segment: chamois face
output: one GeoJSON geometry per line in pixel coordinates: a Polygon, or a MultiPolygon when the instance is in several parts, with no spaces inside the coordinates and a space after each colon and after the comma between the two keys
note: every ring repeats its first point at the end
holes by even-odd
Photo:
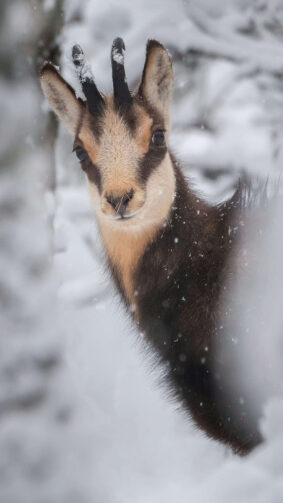
{"type": "Polygon", "coordinates": [[[167,148],[169,125],[169,111],[171,100],[173,79],[170,59],[164,47],[156,41],[149,41],[141,84],[136,95],[131,95],[126,84],[123,61],[123,42],[119,39],[115,39],[112,49],[112,64],[114,91],[113,95],[103,97],[97,90],[89,67],[79,46],[74,47],[73,56],[87,100],[87,103],[77,98],[72,88],[65,82],[52,65],[48,63],[43,66],[41,80],[43,91],[54,111],[69,129],[74,139],[73,147],[87,176],[90,193],[100,225],[110,225],[112,229],[135,229],[139,226],[158,223],[166,217],[173,200],[175,187],[175,180],[167,148]]]}

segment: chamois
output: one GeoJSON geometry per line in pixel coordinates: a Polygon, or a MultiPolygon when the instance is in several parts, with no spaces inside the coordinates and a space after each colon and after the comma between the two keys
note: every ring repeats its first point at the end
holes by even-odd
{"type": "Polygon", "coordinates": [[[241,207],[242,193],[240,187],[231,199],[217,206],[210,206],[192,191],[168,146],[173,79],[172,63],[167,51],[158,41],[148,40],[145,62],[140,85],[136,92],[130,92],[125,76],[124,61],[124,41],[118,37],[113,43],[111,52],[113,95],[102,95],[97,88],[89,65],[80,46],[73,46],[72,57],[86,100],[80,100],[51,63],[44,63],[40,73],[41,87],[53,110],[68,128],[74,139],[73,147],[85,173],[109,267],[119,292],[133,319],[166,370],[166,378],[171,390],[182,403],[196,424],[209,436],[230,445],[235,452],[245,454],[261,441],[256,419],[225,386],[225,362],[218,362],[217,341],[224,333],[219,331],[225,324],[222,302],[229,282],[236,273],[231,264],[238,245],[237,219],[242,218],[241,207]]]}

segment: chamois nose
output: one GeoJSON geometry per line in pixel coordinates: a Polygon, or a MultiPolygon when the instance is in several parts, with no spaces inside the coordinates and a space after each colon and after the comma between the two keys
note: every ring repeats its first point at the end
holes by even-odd
{"type": "Polygon", "coordinates": [[[132,188],[129,192],[123,194],[115,195],[107,195],[105,196],[107,201],[120,216],[123,217],[125,213],[127,206],[129,202],[133,197],[134,192],[132,188]]]}

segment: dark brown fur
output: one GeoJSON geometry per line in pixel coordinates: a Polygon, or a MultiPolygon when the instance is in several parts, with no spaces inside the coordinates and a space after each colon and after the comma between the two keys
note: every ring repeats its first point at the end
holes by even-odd
{"type": "MultiPolygon", "coordinates": [[[[149,147],[148,151],[145,154],[140,162],[139,179],[145,184],[153,169],[159,165],[162,161],[166,154],[167,150],[166,143],[165,145],[158,148],[159,149],[149,147]]],[[[151,134],[155,129],[165,130],[164,120],[158,112],[144,99],[140,97],[136,97],[137,103],[144,108],[146,112],[152,119],[151,134]]]]}
{"type": "MultiPolygon", "coordinates": [[[[229,227],[234,228],[242,216],[242,188],[238,190],[230,201],[215,207],[210,207],[198,198],[189,188],[176,162],[172,159],[177,181],[176,197],[165,226],[161,227],[154,239],[147,247],[137,266],[134,277],[135,300],[139,317],[138,324],[161,362],[167,364],[166,380],[170,385],[173,392],[182,401],[194,420],[208,435],[232,446],[236,453],[246,454],[262,440],[255,415],[244,405],[240,405],[239,398],[244,396],[244,389],[240,394],[230,393],[226,385],[227,369],[224,362],[218,361],[217,346],[219,337],[225,337],[223,330],[219,331],[219,327],[223,325],[223,314],[220,300],[229,284],[228,278],[231,274],[229,263],[238,241],[238,231],[228,232],[229,227]]],[[[118,276],[114,273],[114,278],[120,292],[128,303],[118,276]]]]}
{"type": "MultiPolygon", "coordinates": [[[[121,172],[129,185],[123,187],[123,193],[109,195],[103,184],[103,169],[111,165],[112,159],[108,157],[104,167],[95,152],[103,142],[103,114],[107,114],[106,105],[111,107],[111,100],[104,99],[105,108],[100,107],[97,117],[82,117],[86,111],[81,100],[76,104],[74,91],[65,82],[54,68],[47,65],[42,70],[53,72],[54,86],[42,87],[50,98],[48,91],[52,91],[51,101],[57,114],[62,117],[69,128],[76,131],[74,148],[78,146],[89,149],[88,156],[81,164],[90,181],[99,188],[102,207],[106,200],[111,204],[104,211],[100,230],[108,253],[108,263],[119,291],[127,306],[135,303],[134,318],[160,362],[165,364],[167,382],[174,393],[182,402],[198,426],[210,436],[232,446],[235,452],[243,454],[248,452],[262,440],[257,423],[260,411],[250,409],[245,389],[232,389],[228,382],[230,354],[228,361],[219,350],[219,342],[230,338],[227,300],[230,285],[241,268],[239,260],[244,229],[239,224],[246,216],[245,190],[240,186],[231,200],[214,207],[208,205],[192,192],[172,155],[171,158],[174,176],[168,162],[163,165],[164,179],[159,178],[157,190],[160,184],[167,199],[157,199],[157,209],[164,211],[156,224],[146,231],[141,227],[140,233],[115,233],[124,222],[116,222],[118,227],[107,227],[105,213],[114,211],[111,198],[132,194],[130,205],[139,191],[146,194],[151,180],[167,154],[167,144],[156,145],[151,140],[153,132],[157,129],[169,128],[169,112],[173,83],[172,67],[168,54],[159,42],[149,40],[141,85],[136,96],[130,94],[124,80],[124,68],[114,60],[114,97],[115,113],[122,117],[129,130],[123,148],[119,152],[119,142],[113,143],[116,149],[112,154],[119,192],[119,167],[128,143],[137,141],[135,155],[127,160],[128,168],[121,172]],[[148,121],[139,138],[139,117],[134,110],[144,109],[148,121]],[[67,112],[78,121],[78,108],[81,115],[80,124],[73,128],[67,112]],[[88,119],[84,125],[85,145],[80,137],[80,129],[84,119],[88,119]],[[64,90],[71,91],[71,95],[62,91],[61,86],[62,81],[66,86],[64,90]],[[120,154],[120,161],[115,161],[117,150],[120,154]],[[175,189],[175,199],[171,204],[175,189]],[[136,186],[134,193],[131,184],[136,186]]],[[[114,43],[121,49],[123,42],[118,38],[114,43]]]]}

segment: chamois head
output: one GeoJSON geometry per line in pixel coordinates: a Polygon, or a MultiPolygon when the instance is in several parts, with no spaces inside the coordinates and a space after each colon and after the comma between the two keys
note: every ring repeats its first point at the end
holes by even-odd
{"type": "Polygon", "coordinates": [[[72,52],[73,60],[87,101],[80,100],[51,63],[44,63],[41,72],[41,84],[43,91],[53,110],[68,128],[74,139],[74,149],[89,182],[89,187],[99,222],[133,229],[137,223],[153,223],[165,218],[172,203],[175,189],[175,180],[167,148],[170,109],[173,84],[173,76],[171,63],[168,53],[158,41],[150,40],[147,45],[146,59],[139,88],[135,94],[130,92],[125,78],[124,59],[124,42],[118,37],[113,43],[111,51],[113,86],[113,94],[108,96],[101,94],[96,87],[92,73],[80,46],[75,45],[72,52]]]}

